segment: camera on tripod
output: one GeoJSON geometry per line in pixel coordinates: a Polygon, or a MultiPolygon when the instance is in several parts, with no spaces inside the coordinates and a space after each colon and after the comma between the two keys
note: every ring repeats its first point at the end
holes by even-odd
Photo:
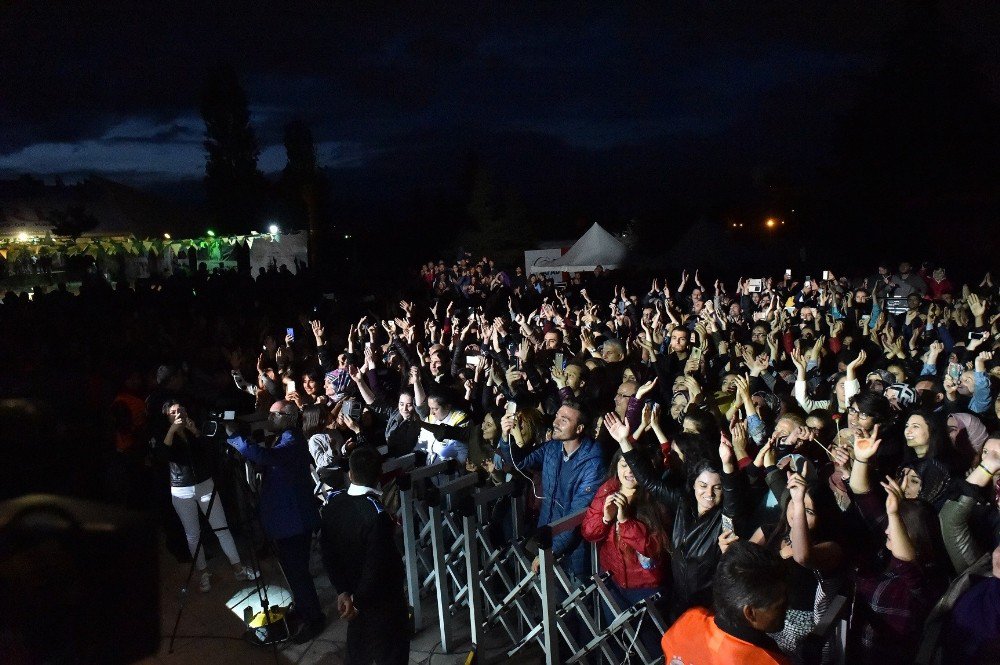
{"type": "Polygon", "coordinates": [[[204,436],[210,438],[218,436],[225,438],[226,434],[225,423],[239,423],[241,428],[252,434],[258,432],[266,430],[267,424],[267,413],[251,413],[238,416],[235,410],[211,411],[208,419],[202,429],[204,436]]]}

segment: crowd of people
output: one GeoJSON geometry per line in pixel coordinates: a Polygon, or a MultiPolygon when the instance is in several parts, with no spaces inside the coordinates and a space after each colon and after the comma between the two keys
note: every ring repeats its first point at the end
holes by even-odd
{"type": "MultiPolygon", "coordinates": [[[[848,663],[911,663],[932,647],[945,662],[995,662],[1000,655],[1000,354],[1000,294],[990,275],[968,286],[952,283],[941,267],[884,264],[856,280],[824,271],[709,281],[697,271],[643,282],[599,269],[563,283],[467,257],[425,264],[399,304],[369,305],[352,320],[321,306],[305,278],[275,275],[259,282],[227,274],[180,277],[141,289],[96,287],[80,296],[102,304],[76,331],[48,328],[55,306],[74,309],[73,297],[51,294],[32,303],[4,300],[7,312],[17,311],[42,330],[23,353],[5,352],[28,379],[48,366],[30,350],[54,341],[60,365],[93,397],[112,436],[98,472],[115,498],[133,500],[150,439],[159,452],[198,437],[197,420],[219,410],[271,413],[280,440],[270,448],[231,427],[229,443],[254,462],[279,467],[295,456],[296,471],[275,498],[273,532],[282,566],[301,571],[302,540],[322,523],[335,531],[336,517],[318,514],[320,490],[342,491],[328,470],[351,466],[349,496],[363,497],[377,516],[393,510],[391,489],[371,478],[371,451],[383,459],[421,450],[430,460],[455,459],[460,472],[481,474],[485,482],[524,481],[529,522],[537,526],[586,509],[581,529],[558,536],[552,549],[578,579],[590,572],[588,541],[596,543],[600,569],[610,573],[610,587],[625,607],[660,592],[671,627],[661,639],[666,662],[723,662],[721,652],[748,662],[802,662],[819,617],[838,594],[851,598],[848,663]],[[287,530],[289,503],[295,504],[295,529],[287,530]]],[[[185,460],[168,454],[175,511],[182,518],[207,496],[205,473],[184,473],[185,460]]],[[[311,636],[322,624],[303,581],[288,577],[311,636]]],[[[493,512],[492,538],[510,538],[507,512],[493,512]]],[[[223,543],[236,576],[253,577],[252,571],[223,543]]],[[[339,598],[341,617],[359,620],[351,598],[339,598]]],[[[382,541],[387,521],[371,518],[382,541]]]]}

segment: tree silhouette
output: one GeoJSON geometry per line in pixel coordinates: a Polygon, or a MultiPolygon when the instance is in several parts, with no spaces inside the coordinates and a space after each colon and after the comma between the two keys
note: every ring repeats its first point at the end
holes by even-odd
{"type": "Polygon", "coordinates": [[[531,246],[536,237],[533,228],[529,221],[527,210],[518,192],[511,187],[499,188],[490,173],[483,169],[479,169],[475,176],[467,211],[474,227],[460,234],[460,242],[464,249],[475,254],[486,254],[502,263],[519,261],[521,252],[531,246]]]}
{"type": "Polygon", "coordinates": [[[209,76],[201,100],[201,113],[206,126],[205,148],[207,152],[205,184],[209,207],[218,231],[228,234],[247,233],[254,228],[262,204],[265,182],[258,168],[259,147],[250,121],[246,96],[232,67],[226,66],[213,71],[209,76]]]}
{"type": "Polygon", "coordinates": [[[94,216],[86,211],[82,205],[72,205],[63,210],[53,210],[49,212],[48,218],[52,223],[52,234],[58,236],[68,236],[75,239],[84,233],[97,227],[99,220],[94,216]]]}
{"type": "Polygon", "coordinates": [[[309,261],[311,265],[316,264],[318,249],[322,243],[322,228],[328,192],[324,175],[318,166],[314,141],[310,128],[303,121],[294,121],[287,124],[284,129],[284,145],[286,150],[287,162],[282,174],[279,186],[283,198],[289,208],[290,224],[297,228],[307,228],[309,232],[309,261]]]}

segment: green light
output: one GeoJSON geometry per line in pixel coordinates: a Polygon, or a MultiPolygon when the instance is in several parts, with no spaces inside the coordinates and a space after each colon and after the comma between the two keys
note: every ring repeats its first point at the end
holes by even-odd
{"type": "Polygon", "coordinates": [[[210,237],[215,237],[216,234],[215,233],[213,230],[209,229],[208,231],[207,229],[207,235],[210,237]]]}

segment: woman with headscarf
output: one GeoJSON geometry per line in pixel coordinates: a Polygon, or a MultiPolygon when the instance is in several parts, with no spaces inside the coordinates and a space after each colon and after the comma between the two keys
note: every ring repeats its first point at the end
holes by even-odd
{"type": "Polygon", "coordinates": [[[955,413],[949,415],[947,421],[947,432],[958,461],[965,469],[973,468],[973,462],[980,454],[987,439],[988,431],[986,427],[978,417],[969,413],[955,413]]]}

